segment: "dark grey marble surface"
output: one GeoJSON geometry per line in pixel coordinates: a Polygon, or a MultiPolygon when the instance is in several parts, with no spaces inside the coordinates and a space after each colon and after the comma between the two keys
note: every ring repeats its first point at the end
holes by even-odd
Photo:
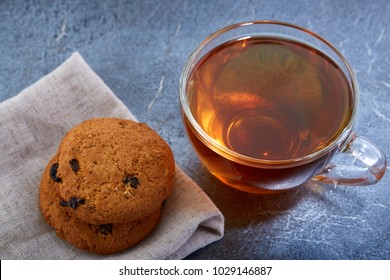
{"type": "Polygon", "coordinates": [[[390,155],[390,132],[390,2],[386,0],[378,1],[338,1],[248,1],[227,0],[183,1],[28,1],[0,0],[0,101],[10,98],[58,66],[75,51],[79,52],[107,84],[141,121],[146,122],[160,133],[171,145],[178,163],[190,177],[199,184],[224,214],[226,221],[224,238],[190,255],[188,259],[390,259],[390,180],[388,174],[378,185],[364,188],[327,186],[308,183],[293,191],[273,196],[254,196],[232,190],[216,180],[202,167],[188,143],[179,114],[178,94],[180,72],[189,54],[205,36],[228,24],[255,19],[272,19],[294,23],[313,30],[336,45],[350,62],[356,74],[360,88],[360,104],[355,129],[358,133],[372,139],[383,148],[385,154],[390,155]]]}

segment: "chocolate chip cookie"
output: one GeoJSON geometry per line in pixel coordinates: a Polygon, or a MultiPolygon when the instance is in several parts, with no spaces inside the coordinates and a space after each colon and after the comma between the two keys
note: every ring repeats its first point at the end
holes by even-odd
{"type": "Polygon", "coordinates": [[[60,144],[57,165],[51,167],[50,172],[53,179],[57,184],[62,206],[67,208],[81,220],[89,224],[126,223],[137,220],[156,212],[160,208],[162,203],[171,193],[174,181],[175,167],[173,155],[169,146],[157,133],[144,123],[138,123],[128,120],[112,118],[98,118],[85,121],[69,131],[60,144]]]}

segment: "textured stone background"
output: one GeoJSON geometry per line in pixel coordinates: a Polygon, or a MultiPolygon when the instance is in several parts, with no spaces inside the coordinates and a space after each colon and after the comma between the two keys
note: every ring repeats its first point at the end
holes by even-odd
{"type": "Polygon", "coordinates": [[[390,114],[389,103],[390,81],[390,1],[356,1],[347,0],[319,1],[244,1],[230,0],[181,1],[175,0],[157,1],[35,1],[0,0],[0,101],[10,98],[58,66],[75,51],[79,52],[107,84],[141,121],[146,122],[160,133],[171,145],[178,163],[205,191],[226,216],[225,238],[192,254],[188,259],[390,259],[390,180],[388,175],[376,186],[362,188],[325,186],[309,183],[291,192],[270,196],[253,196],[230,189],[217,181],[202,167],[188,143],[179,115],[178,97],[179,79],[182,67],[190,53],[204,37],[224,26],[237,22],[256,19],[272,19],[290,22],[311,29],[326,38],[342,51],[355,70],[360,88],[359,114],[355,127],[357,132],[375,141],[389,156],[390,114]]]}

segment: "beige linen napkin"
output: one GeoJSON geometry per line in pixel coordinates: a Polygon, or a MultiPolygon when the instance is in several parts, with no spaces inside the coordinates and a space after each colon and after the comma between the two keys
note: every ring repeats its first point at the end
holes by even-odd
{"type": "Polygon", "coordinates": [[[200,188],[185,174],[177,167],[176,181],[174,191],[164,205],[161,220],[155,231],[138,245],[121,253],[107,256],[99,256],[82,251],[58,238],[51,227],[47,225],[41,216],[39,208],[38,193],[41,176],[45,166],[56,150],[61,139],[70,128],[87,119],[95,117],[114,117],[135,119],[132,114],[85,62],[79,54],[75,53],[65,62],[55,70],[13,98],[0,103],[0,205],[0,259],[98,259],[102,258],[115,259],[180,259],[201,248],[223,237],[224,219],[222,214],[200,188]]]}

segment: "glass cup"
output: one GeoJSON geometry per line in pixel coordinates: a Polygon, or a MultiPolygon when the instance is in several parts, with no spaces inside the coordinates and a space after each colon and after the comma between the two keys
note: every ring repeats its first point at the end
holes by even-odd
{"type": "MultiPolygon", "coordinates": [[[[375,184],[384,176],[387,166],[386,159],[382,151],[373,143],[367,139],[356,134],[353,129],[358,103],[358,89],[355,77],[349,64],[339,51],[330,43],[311,31],[288,23],[272,21],[255,21],[235,24],[221,29],[208,37],[193,51],[183,69],[180,81],[180,99],[182,118],[189,139],[200,160],[209,171],[228,186],[250,193],[266,194],[283,191],[297,187],[310,180],[314,180],[340,185],[361,186],[375,184]],[[280,81],[261,80],[279,66],[285,67],[284,72],[300,80],[307,70],[306,83],[320,91],[327,86],[312,75],[318,59],[326,61],[337,71],[341,73],[349,93],[345,118],[336,132],[325,142],[317,143],[316,133],[307,128],[301,129],[303,123],[310,123],[309,127],[315,128],[321,122],[313,121],[322,117],[325,121],[321,123],[322,132],[325,136],[334,114],[338,114],[322,107],[324,102],[313,103],[317,98],[315,94],[310,95],[313,102],[308,102],[301,98],[305,91],[295,86],[283,90],[290,92],[281,98],[274,97],[279,93],[272,93],[267,97],[260,97],[255,91],[265,85],[271,88],[277,87],[280,81]],[[250,43],[259,40],[268,40],[268,45],[256,56],[244,55],[246,60],[230,63],[231,59],[240,56],[250,43]],[[281,58],[267,49],[271,42],[280,42],[287,45],[311,51],[309,55],[302,55],[276,48],[281,58]],[[210,58],[212,53],[221,64],[221,68],[211,66],[200,71],[200,65],[210,58]],[[289,110],[314,112],[305,120],[286,114],[289,110]],[[252,67],[265,72],[249,78],[251,72],[244,67],[252,67]],[[269,151],[286,152],[273,158],[268,156],[268,150],[262,148],[268,145],[269,151]],[[250,151],[251,146],[263,151],[261,156],[252,155],[250,151]],[[233,52],[222,53],[222,46],[236,46],[233,52]],[[213,124],[228,115],[231,121],[224,124],[213,124]],[[287,66],[287,61],[293,61],[302,69],[292,70],[295,66],[287,66]],[[218,80],[226,67],[232,68],[223,79],[218,80]],[[222,136],[224,130],[229,132],[233,138],[227,140],[222,136]],[[317,145],[317,149],[304,151],[304,146],[317,145]],[[265,61],[267,67],[256,66],[257,60],[265,61]],[[234,88],[234,91],[219,93],[221,88],[234,88]],[[283,141],[289,142],[288,148],[282,147],[283,141]],[[197,94],[202,94],[202,99],[193,97],[197,94]],[[290,141],[290,137],[294,137],[299,140],[290,141]],[[310,61],[316,55],[320,57],[310,61]],[[245,79],[254,79],[250,83],[245,79]],[[244,142],[240,147],[238,141],[244,142]],[[216,108],[221,111],[215,113],[216,108]],[[231,102],[236,102],[234,107],[231,102]]],[[[336,84],[335,77],[326,74],[327,84],[336,84]]],[[[329,105],[331,109],[338,106],[335,102],[329,105]]],[[[291,85],[301,82],[290,80],[291,85]]],[[[305,90],[310,93],[315,90],[305,90]]]]}

